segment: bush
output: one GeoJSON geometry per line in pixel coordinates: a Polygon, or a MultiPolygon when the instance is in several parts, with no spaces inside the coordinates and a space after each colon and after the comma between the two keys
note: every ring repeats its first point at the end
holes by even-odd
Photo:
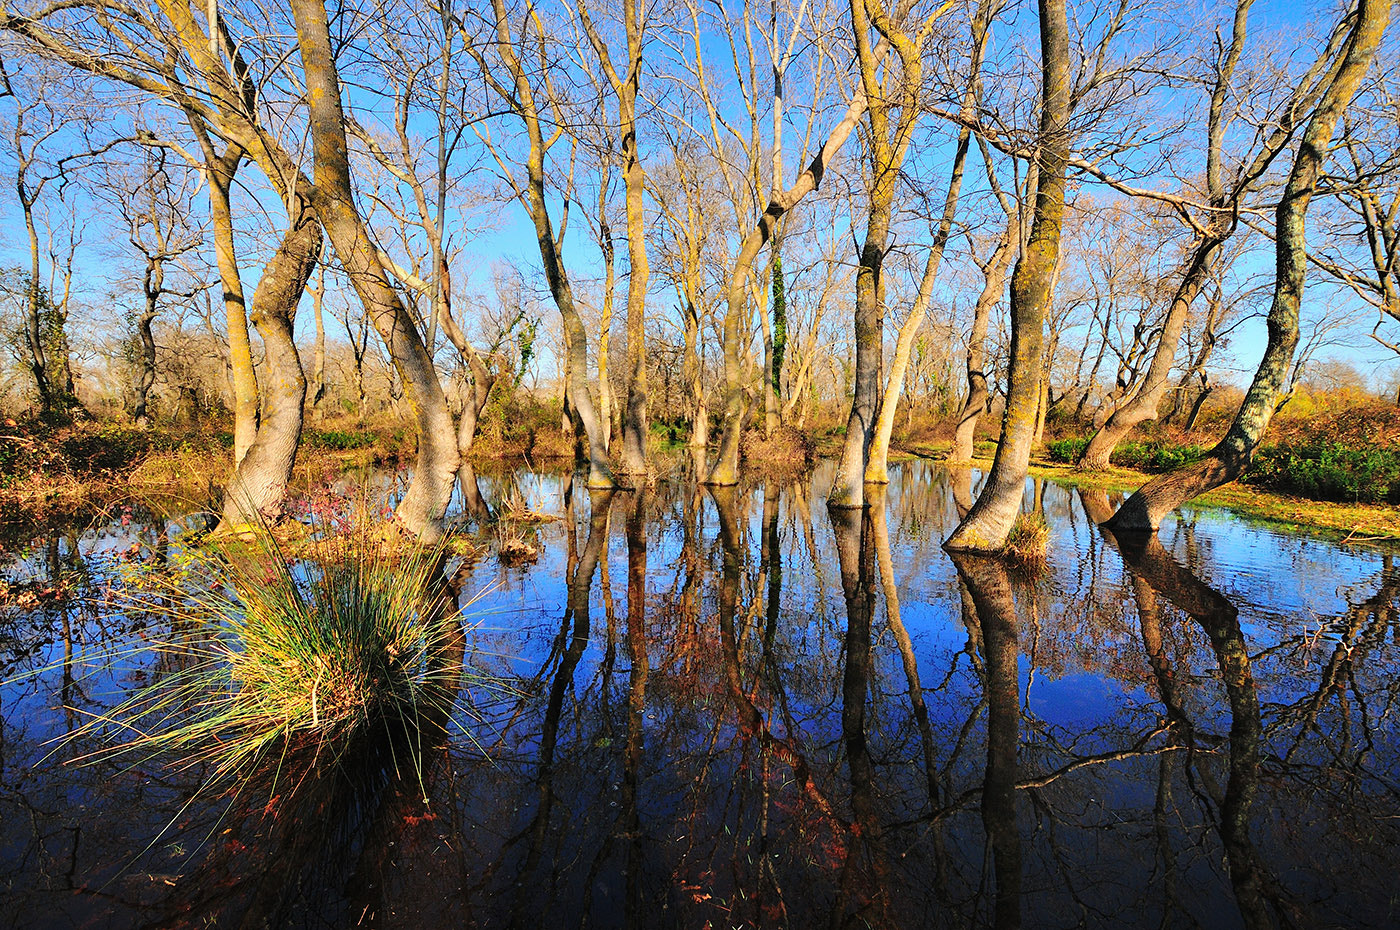
{"type": "Polygon", "coordinates": [[[741,441],[741,456],[747,466],[771,473],[780,473],[807,468],[813,460],[814,452],[812,441],[804,432],[793,427],[784,425],[777,428],[771,437],[765,438],[761,430],[753,429],[745,433],[741,441]]]}
{"type": "Polygon", "coordinates": [[[1164,472],[1200,461],[1208,451],[1200,446],[1182,446],[1160,442],[1120,443],[1110,459],[1115,464],[1148,472],[1164,472]]]}
{"type": "Polygon", "coordinates": [[[353,430],[323,430],[307,429],[303,431],[302,442],[306,447],[342,451],[374,447],[379,440],[374,432],[365,429],[353,430]]]}
{"type": "MultiPolygon", "coordinates": [[[[1207,450],[1197,445],[1183,446],[1162,441],[1151,440],[1143,442],[1122,442],[1114,451],[1111,457],[1111,463],[1118,466],[1149,472],[1166,472],[1185,465],[1193,464],[1203,458],[1207,450]]],[[[1069,437],[1046,443],[1047,457],[1053,462],[1072,463],[1077,462],[1089,443],[1088,437],[1069,437]]]]}
{"type": "Polygon", "coordinates": [[[1087,437],[1069,437],[1063,439],[1055,440],[1046,444],[1047,455],[1051,461],[1065,463],[1073,463],[1077,461],[1087,446],[1089,441],[1087,437]]]}
{"type": "Polygon", "coordinates": [[[1323,501],[1373,503],[1400,503],[1400,448],[1356,447],[1333,441],[1320,440],[1301,445],[1281,444],[1259,449],[1242,481],[1253,486],[1323,501]]]}
{"type": "Polygon", "coordinates": [[[1049,536],[1048,525],[1040,512],[1023,513],[1017,516],[1002,548],[1002,554],[1022,569],[1036,571],[1043,569],[1047,562],[1049,536]]]}

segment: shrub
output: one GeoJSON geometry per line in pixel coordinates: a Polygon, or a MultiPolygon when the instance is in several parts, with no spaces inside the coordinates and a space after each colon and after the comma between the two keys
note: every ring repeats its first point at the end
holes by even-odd
{"type": "Polygon", "coordinates": [[[305,429],[301,441],[309,448],[319,448],[337,451],[344,451],[374,447],[378,441],[377,435],[372,431],[363,429],[355,430],[325,430],[305,429]]]}
{"type": "Polygon", "coordinates": [[[755,429],[745,433],[741,441],[741,457],[748,466],[766,471],[780,473],[804,469],[810,465],[814,456],[813,442],[808,435],[794,427],[784,425],[778,427],[769,438],[765,438],[761,430],[755,429]]]}
{"type": "Polygon", "coordinates": [[[1069,437],[1050,442],[1046,444],[1047,455],[1051,461],[1066,463],[1072,463],[1077,461],[1088,444],[1088,437],[1069,437]]]}
{"type": "Polygon", "coordinates": [[[1023,513],[1017,516],[1002,548],[1002,554],[1022,568],[1033,570],[1041,568],[1046,565],[1049,535],[1048,527],[1044,518],[1039,512],[1023,513]]]}
{"type": "MultiPolygon", "coordinates": [[[[1164,472],[1199,461],[1206,453],[1206,449],[1197,445],[1183,446],[1160,440],[1149,440],[1142,442],[1125,442],[1118,445],[1110,458],[1113,465],[1150,472],[1164,472]]],[[[1089,437],[1069,437],[1046,443],[1047,457],[1052,461],[1066,463],[1077,462],[1089,443],[1089,437]]]]}
{"type": "Polygon", "coordinates": [[[1113,464],[1148,472],[1163,472],[1194,463],[1203,458],[1207,450],[1199,446],[1183,446],[1157,441],[1121,443],[1115,450],[1111,458],[1113,464]]]}
{"type": "Polygon", "coordinates": [[[1400,449],[1380,447],[1350,446],[1335,441],[1320,440],[1301,445],[1279,444],[1258,450],[1242,481],[1250,485],[1324,501],[1374,503],[1400,503],[1400,449]]]}

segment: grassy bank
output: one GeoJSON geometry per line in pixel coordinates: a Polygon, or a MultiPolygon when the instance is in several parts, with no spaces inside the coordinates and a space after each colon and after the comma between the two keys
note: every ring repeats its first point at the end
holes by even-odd
{"type": "MultiPolygon", "coordinates": [[[[1224,508],[1244,517],[1268,523],[1282,529],[1309,532],[1334,540],[1359,541],[1400,540],[1400,509],[1385,504],[1318,501],[1276,492],[1245,484],[1234,483],[1207,493],[1192,502],[1193,506],[1224,508]]],[[[1153,473],[1140,469],[1116,466],[1104,471],[1081,471],[1042,452],[1033,456],[1030,471],[1033,476],[1070,486],[1091,488],[1112,492],[1130,493],[1152,478],[1153,473]]],[[[989,469],[995,448],[991,442],[978,443],[973,466],[989,469]]],[[[908,450],[922,457],[941,459],[947,455],[948,444],[927,444],[908,450]]]]}

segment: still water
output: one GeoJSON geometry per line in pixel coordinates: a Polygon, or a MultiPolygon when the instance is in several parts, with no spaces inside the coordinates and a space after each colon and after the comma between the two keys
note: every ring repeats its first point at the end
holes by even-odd
{"type": "Polygon", "coordinates": [[[8,550],[9,605],[0,609],[0,923],[3,927],[446,927],[1353,927],[1400,925],[1400,747],[1399,569],[1385,549],[1336,545],[1246,523],[1221,511],[1187,509],[1151,539],[1117,539],[1095,525],[1117,501],[1051,484],[1028,483],[1025,508],[1042,510],[1052,532],[1049,569],[1033,577],[939,548],[981,478],[916,462],[894,468],[888,492],[866,513],[829,513],[823,502],[832,471],[711,491],[674,476],[641,493],[574,491],[567,476],[521,472],[483,479],[461,502],[469,530],[490,546],[498,537],[486,514],[506,500],[561,519],[511,530],[540,551],[533,564],[504,564],[491,553],[448,568],[464,614],[463,678],[449,738],[431,751],[423,777],[396,777],[376,758],[349,771],[291,773],[270,790],[253,783],[231,798],[198,791],[207,772],[158,758],[76,761],[96,745],[55,741],[169,670],[178,656],[109,658],[150,635],[159,618],[117,608],[112,594],[141,566],[175,564],[195,518],[126,511],[89,528],[58,527],[8,550]]]}

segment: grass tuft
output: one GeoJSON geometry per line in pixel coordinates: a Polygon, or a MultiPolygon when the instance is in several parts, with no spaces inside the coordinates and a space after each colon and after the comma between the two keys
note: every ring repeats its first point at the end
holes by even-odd
{"type": "Polygon", "coordinates": [[[1047,560],[1049,533],[1046,521],[1040,513],[1023,513],[1018,515],[1003,545],[1002,555],[1026,570],[1036,571],[1045,567],[1047,560]]]}
{"type": "MultiPolygon", "coordinates": [[[[368,739],[409,735],[408,746],[420,747],[444,731],[463,675],[461,618],[443,575],[446,553],[441,547],[387,546],[373,531],[362,530],[301,544],[292,558],[272,535],[260,531],[251,542],[232,538],[198,552],[187,566],[166,576],[142,578],[128,589],[135,608],[164,616],[171,634],[167,641],[151,643],[159,666],[171,670],[86,729],[117,723],[123,735],[97,755],[139,753],[148,757],[172,755],[178,765],[211,764],[210,784],[232,785],[294,756],[324,764],[339,761],[368,739]]],[[[410,749],[411,770],[421,777],[421,759],[410,749]]]]}

